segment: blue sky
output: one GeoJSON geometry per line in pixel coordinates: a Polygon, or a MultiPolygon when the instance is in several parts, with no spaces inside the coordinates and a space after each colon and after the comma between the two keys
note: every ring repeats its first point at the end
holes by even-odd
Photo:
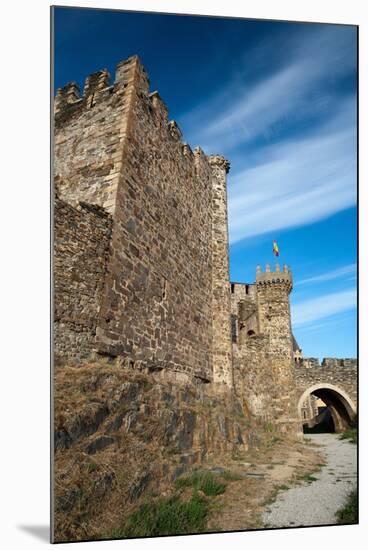
{"type": "Polygon", "coordinates": [[[139,55],[150,76],[152,90],[158,90],[168,106],[170,118],[177,120],[185,139],[193,148],[199,144],[207,154],[222,153],[232,162],[228,183],[231,280],[243,282],[254,282],[256,264],[275,263],[272,253],[272,241],[276,238],[280,251],[279,263],[291,265],[295,286],[291,296],[292,323],[295,335],[306,356],[356,357],[356,224],[357,220],[356,199],[356,27],[346,26],[184,16],[57,8],[55,19],[55,89],[72,80],[83,88],[85,76],[99,69],[107,68],[113,76],[116,63],[134,53],[139,55]]]}

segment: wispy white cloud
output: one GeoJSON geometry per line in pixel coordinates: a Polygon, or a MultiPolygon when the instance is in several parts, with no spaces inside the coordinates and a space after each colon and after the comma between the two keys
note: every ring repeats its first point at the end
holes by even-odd
{"type": "Polygon", "coordinates": [[[268,155],[266,151],[263,164],[245,170],[236,176],[229,188],[229,221],[230,241],[234,243],[245,238],[286,228],[314,222],[355,204],[356,200],[355,171],[356,173],[355,130],[350,128],[333,134],[274,146],[268,155]]]}
{"type": "Polygon", "coordinates": [[[334,95],[331,88],[325,89],[326,83],[330,83],[354,68],[354,57],[352,53],[352,34],[343,35],[340,31],[338,39],[334,29],[325,28],[319,32],[300,33],[290,37],[288,43],[279,44],[272,39],[262,44],[244,58],[243,65],[237,66],[232,78],[212,97],[182,118],[182,123],[189,130],[188,134],[208,152],[221,151],[228,152],[231,147],[246,144],[260,136],[269,137],[288,122],[305,119],[309,115],[323,114],[328,107],[333,108],[337,99],[334,95]],[[287,51],[287,60],[272,69],[269,59],[278,45],[287,51]],[[253,80],[250,70],[264,64],[266,77],[260,80],[253,80]]]}
{"type": "MultiPolygon", "coordinates": [[[[252,66],[252,59],[244,59],[244,67],[238,68],[232,80],[212,98],[184,117],[184,126],[188,127],[191,140],[202,145],[207,153],[223,152],[232,160],[236,159],[234,172],[230,172],[228,190],[230,243],[255,236],[315,222],[354,205],[356,201],[356,101],[353,95],[338,96],[330,83],[354,70],[353,34],[340,34],[336,39],[335,31],[324,28],[321,32],[293,37],[283,63],[263,80],[244,79],[247,64],[252,66]],[[288,136],[288,128],[313,120],[303,139],[288,136]]],[[[265,61],[272,50],[272,44],[265,43],[253,55],[260,63],[265,61]]]]}
{"type": "Polygon", "coordinates": [[[292,321],[292,325],[296,327],[307,325],[321,319],[335,315],[344,311],[350,310],[356,307],[356,289],[349,289],[344,291],[332,293],[320,296],[316,298],[306,300],[292,306],[291,311],[292,321]]]}
{"type": "MultiPolygon", "coordinates": [[[[306,278],[295,282],[294,285],[295,286],[312,283],[316,283],[323,282],[345,277],[352,274],[356,272],[356,263],[350,264],[331,271],[327,272],[311,277],[306,278]]],[[[352,280],[356,277],[351,276],[346,279],[348,280],[352,280]]]]}

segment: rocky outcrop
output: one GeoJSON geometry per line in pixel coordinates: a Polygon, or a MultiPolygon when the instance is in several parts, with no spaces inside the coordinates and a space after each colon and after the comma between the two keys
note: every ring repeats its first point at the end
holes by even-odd
{"type": "Polygon", "coordinates": [[[55,540],[82,540],[85,528],[93,536],[99,536],[102,523],[108,529],[110,519],[124,518],[139,501],[152,491],[165,491],[175,479],[192,468],[204,464],[215,456],[217,461],[222,457],[236,455],[258,446],[260,441],[260,427],[247,413],[231,392],[216,394],[209,384],[172,382],[162,371],[147,373],[136,372],[117,363],[101,363],[59,368],[55,374],[55,540]]]}

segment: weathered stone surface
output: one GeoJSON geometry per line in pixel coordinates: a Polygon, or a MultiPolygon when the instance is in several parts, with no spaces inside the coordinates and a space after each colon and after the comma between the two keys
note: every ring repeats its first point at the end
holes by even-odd
{"type": "MultiPolygon", "coordinates": [[[[323,386],[336,388],[337,392],[340,389],[351,399],[355,406],[357,405],[357,367],[353,360],[348,360],[351,365],[347,366],[343,364],[330,366],[332,361],[327,363],[324,359],[322,366],[316,367],[304,367],[301,365],[295,367],[295,382],[299,399],[305,391],[316,386],[323,386]]],[[[336,359],[335,361],[345,361],[336,359]]]]}
{"type": "Polygon", "coordinates": [[[96,346],[96,330],[109,246],[111,231],[111,218],[102,208],[83,205],[74,207],[56,197],[54,215],[54,350],[56,358],[68,361],[86,359],[91,356],[91,352],[96,346]]]}
{"type": "Polygon", "coordinates": [[[113,432],[119,430],[119,429],[122,425],[124,417],[125,417],[125,413],[120,413],[115,416],[115,417],[108,425],[106,429],[107,432],[113,432]]]}
{"type": "Polygon", "coordinates": [[[115,475],[114,472],[110,472],[106,473],[101,477],[95,481],[94,486],[94,493],[96,497],[100,498],[104,496],[112,487],[114,483],[115,479],[115,475]]]}
{"type": "Polygon", "coordinates": [[[97,452],[102,450],[108,446],[113,444],[115,441],[114,437],[106,436],[102,435],[93,440],[86,448],[85,451],[89,454],[91,455],[96,453],[97,452]]]}
{"type": "Polygon", "coordinates": [[[78,499],[81,493],[80,489],[76,486],[73,486],[61,495],[57,495],[55,501],[55,507],[57,511],[68,512],[72,510],[78,499]]]}
{"type": "MultiPolygon", "coordinates": [[[[181,142],[180,132],[175,123],[167,121],[167,109],[157,93],[148,94],[148,77],[136,56],[117,66],[115,83],[110,87],[106,71],[100,71],[87,79],[83,97],[79,98],[74,86],[59,90],[55,107],[55,182],[61,200],[74,207],[83,204],[85,218],[73,219],[74,210],[55,211],[55,219],[61,230],[56,235],[55,271],[61,280],[64,273],[73,273],[75,292],[69,290],[69,280],[55,287],[56,306],[55,357],[63,359],[89,359],[95,350],[114,356],[129,357],[133,368],[157,368],[175,371],[206,380],[213,379],[213,344],[218,341],[217,324],[228,334],[226,312],[229,295],[228,259],[215,252],[218,246],[227,253],[226,196],[225,178],[228,167],[227,161],[221,157],[214,163],[201,151],[194,153],[181,142]],[[107,243],[101,236],[91,237],[99,251],[87,251],[82,258],[79,248],[86,248],[67,228],[88,226],[88,215],[99,215],[85,204],[106,209],[113,217],[112,232],[108,236],[109,218],[105,219],[107,243]],[[86,293],[84,265],[86,256],[99,265],[91,266],[91,275],[96,291],[89,311],[86,293]],[[220,200],[222,213],[214,228],[212,200],[220,200]],[[60,260],[60,240],[70,241],[71,246],[64,249],[60,260]],[[221,318],[212,312],[215,306],[221,318]]],[[[222,370],[221,380],[231,384],[231,341],[216,346],[225,346],[226,352],[217,362],[217,370],[222,370]]]]}
{"type": "Polygon", "coordinates": [[[152,478],[152,473],[148,471],[144,471],[136,474],[132,483],[129,488],[129,496],[131,501],[137,500],[143,492],[147,487],[149,483],[152,478]]]}

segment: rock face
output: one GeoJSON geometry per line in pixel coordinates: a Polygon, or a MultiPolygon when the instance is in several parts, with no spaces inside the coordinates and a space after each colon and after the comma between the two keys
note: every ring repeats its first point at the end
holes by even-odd
{"type": "Polygon", "coordinates": [[[205,463],[213,457],[218,460],[256,448],[261,442],[262,426],[243,412],[241,405],[231,394],[213,392],[211,385],[200,383],[173,384],[164,373],[138,374],[126,367],[98,363],[59,368],[55,374],[55,463],[54,467],[55,537],[56,541],[81,539],[101,535],[102,528],[108,532],[109,527],[121,523],[142,498],[146,498],[149,491],[163,492],[171,488],[175,479],[190,469],[205,463]]]}

